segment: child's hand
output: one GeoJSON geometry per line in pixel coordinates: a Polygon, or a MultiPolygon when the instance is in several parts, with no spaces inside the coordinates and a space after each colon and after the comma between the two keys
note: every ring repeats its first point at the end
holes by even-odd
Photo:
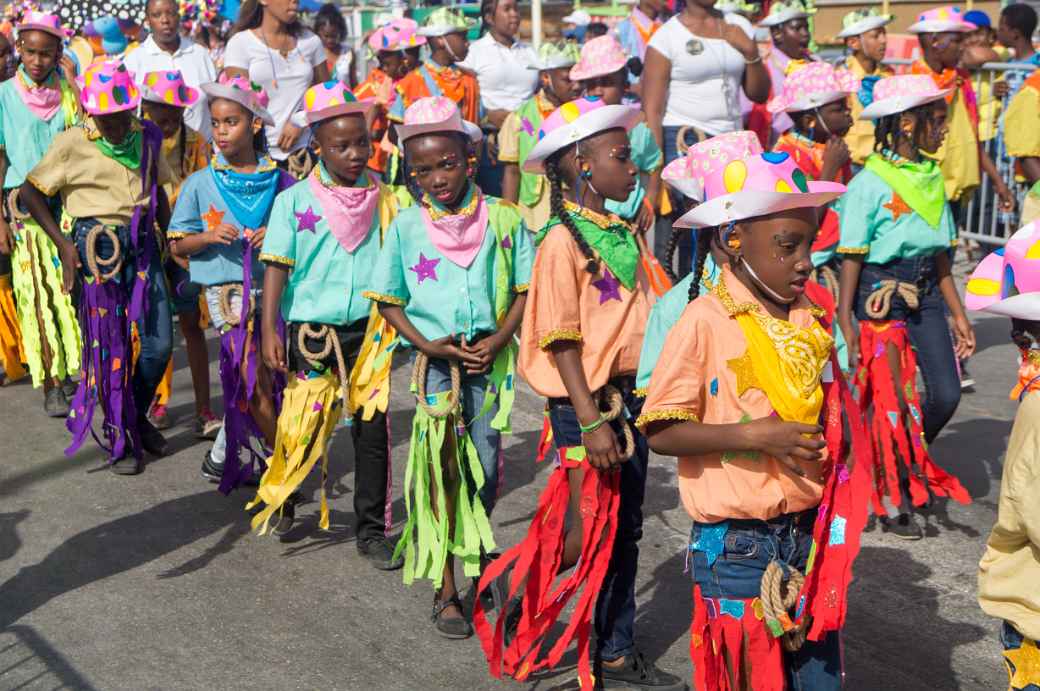
{"type": "Polygon", "coordinates": [[[471,354],[463,350],[460,346],[456,344],[453,337],[448,336],[429,342],[423,352],[431,359],[439,359],[451,362],[453,361],[462,363],[468,373],[472,370],[479,371],[480,362],[471,354]]]}
{"type": "Polygon", "coordinates": [[[656,218],[653,207],[644,198],[644,202],[640,207],[634,220],[635,230],[641,235],[645,235],[654,226],[656,218]]]}
{"type": "Polygon", "coordinates": [[[1011,213],[1015,208],[1015,196],[1007,186],[1001,182],[997,187],[996,192],[1000,201],[1000,207],[1001,211],[1011,213]]]}
{"type": "Polygon", "coordinates": [[[821,178],[832,180],[837,177],[838,172],[846,163],[850,161],[851,155],[845,140],[836,136],[832,136],[826,143],[823,155],[822,163],[821,178]]]}
{"type": "Polygon", "coordinates": [[[228,223],[222,223],[205,232],[206,240],[208,245],[216,244],[229,245],[239,238],[239,230],[228,223]]]}
{"type": "Polygon", "coordinates": [[[962,314],[954,317],[953,322],[953,327],[955,339],[955,353],[961,361],[969,357],[974,353],[976,345],[974,330],[971,324],[965,316],[962,314]]]}
{"type": "Polygon", "coordinates": [[[501,339],[498,332],[472,345],[467,344],[464,338],[461,343],[461,349],[465,355],[478,362],[479,366],[471,366],[467,364],[466,370],[467,374],[482,374],[489,370],[498,354],[505,345],[507,341],[501,339]]]}
{"type": "Polygon", "coordinates": [[[287,367],[284,344],[275,331],[264,329],[262,341],[262,352],[264,363],[270,371],[287,372],[287,367]]]}
{"type": "Polygon", "coordinates": [[[59,256],[62,265],[63,273],[63,293],[70,294],[73,289],[78,270],[81,265],[78,251],[75,244],[68,240],[64,240],[58,248],[59,256]]]}
{"type": "Polygon", "coordinates": [[[76,76],[76,69],[75,64],[69,55],[67,53],[62,55],[59,63],[62,75],[67,82],[74,83],[76,76]]]}
{"type": "Polygon", "coordinates": [[[266,226],[261,228],[253,230],[246,229],[244,232],[244,236],[249,242],[251,247],[255,249],[261,248],[266,234],[266,226]]]}
{"type": "Polygon", "coordinates": [[[587,459],[592,466],[600,470],[609,470],[617,466],[627,458],[622,460],[615,433],[609,423],[605,423],[592,432],[582,434],[582,442],[587,454],[587,459]]]}
{"type": "Polygon", "coordinates": [[[819,461],[822,457],[820,450],[825,447],[825,443],[820,436],[824,430],[819,426],[784,421],[777,417],[768,417],[755,420],[747,424],[744,428],[749,447],[775,458],[797,475],[805,477],[805,473],[796,461],[819,461]]]}

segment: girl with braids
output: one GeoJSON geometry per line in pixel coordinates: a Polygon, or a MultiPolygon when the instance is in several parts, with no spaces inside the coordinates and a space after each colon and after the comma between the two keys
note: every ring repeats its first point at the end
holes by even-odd
{"type": "Polygon", "coordinates": [[[516,347],[512,338],[522,319],[534,250],[517,206],[486,195],[470,180],[477,163],[469,148],[482,137],[478,127],[463,120],[456,104],[447,97],[428,97],[411,104],[396,130],[414,186],[421,192],[419,205],[403,210],[390,225],[366,296],[378,303],[379,312],[414,352],[412,382],[418,405],[412,430],[405,489],[408,518],[393,557],[404,554],[404,582],[428,577],[436,588],[431,618],[439,635],[457,640],[472,635],[472,627],[463,615],[454,569],[455,558],[462,561],[465,576],[476,577],[494,546],[488,517],[496,501],[501,468],[501,433],[509,433],[509,417],[514,398],[516,347]]]}
{"type": "Polygon", "coordinates": [[[528,172],[544,172],[549,182],[552,218],[536,239],[539,244],[520,344],[520,372],[536,391],[547,398],[547,412],[558,451],[557,462],[525,539],[492,564],[481,579],[480,590],[496,585],[507,593],[508,605],[500,609],[493,630],[479,602],[473,619],[495,677],[504,672],[519,680],[558,662],[568,646],[577,639],[581,687],[592,688],[592,656],[597,680],[642,689],[681,689],[682,681],[645,660],[634,644],[635,582],[648,456],[645,442],[626,417],[639,414],[640,402],[634,395],[634,377],[645,324],[653,297],[631,226],[605,210],[605,200],[624,201],[635,187],[636,166],[631,161],[627,132],[640,118],[638,109],[590,98],[565,103],[543,120],[538,139],[523,165],[528,172]],[[541,650],[567,604],[576,604],[565,633],[546,655],[541,650]],[[590,655],[589,644],[594,621],[598,648],[590,655]]]}
{"type": "Polygon", "coordinates": [[[842,223],[838,254],[842,256],[838,323],[848,342],[850,367],[857,369],[856,382],[861,389],[860,403],[864,411],[871,410],[877,460],[874,506],[884,530],[904,539],[920,539],[922,532],[910,514],[913,507],[928,503],[931,493],[967,503],[971,499],[958,480],[935,465],[927,448],[957,409],[961,393],[956,358],[966,358],[974,351],[975,337],[951,275],[951,248],[956,244],[956,227],[945,193],[942,168],[929,156],[940,148],[947,133],[947,89],[940,89],[927,75],[904,75],[884,78],[875,85],[873,102],[865,108],[860,118],[876,120],[876,151],[866,160],[865,169],[854,178],[837,208],[842,223]],[[919,396],[915,385],[918,362],[925,385],[924,398],[919,396]],[[956,343],[951,340],[944,309],[952,314],[956,343]]]}
{"type": "Polygon", "coordinates": [[[697,691],[735,688],[778,690],[786,688],[837,689],[841,687],[839,630],[844,622],[846,592],[869,500],[869,454],[850,467],[846,426],[857,454],[870,447],[859,417],[842,415],[855,405],[836,365],[833,340],[820,320],[824,312],[808,298],[811,246],[817,230],[819,209],[843,193],[843,184],[809,181],[786,152],[731,157],[732,148],[709,143],[703,149],[691,151],[702,203],[679,219],[677,226],[698,229],[696,266],[705,267],[713,250],[725,257],[713,279],[702,270],[684,294],[690,300],[663,341],[636,427],[645,430],[651,449],[678,459],[679,496],[693,523],[687,557],[694,580],[691,649],[697,691]]]}

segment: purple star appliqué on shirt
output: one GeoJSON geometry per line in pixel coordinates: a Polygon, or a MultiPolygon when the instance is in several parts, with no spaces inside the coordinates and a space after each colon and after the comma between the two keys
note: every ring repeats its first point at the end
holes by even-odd
{"type": "Polygon", "coordinates": [[[621,297],[619,291],[620,283],[612,274],[609,269],[605,269],[603,277],[597,280],[592,282],[592,285],[600,291],[600,305],[611,299],[621,301],[621,297]]]}
{"type": "Polygon", "coordinates": [[[313,208],[309,206],[304,213],[294,212],[297,220],[297,232],[306,230],[315,233],[317,222],[321,220],[322,216],[317,215],[313,212],[313,208]]]}
{"type": "Polygon", "coordinates": [[[507,250],[512,248],[512,244],[510,236],[506,236],[501,239],[500,245],[503,249],[507,250]]]}
{"type": "Polygon", "coordinates": [[[522,127],[524,132],[530,136],[534,136],[534,127],[532,123],[529,118],[525,117],[521,120],[522,127]]]}
{"type": "Polygon", "coordinates": [[[414,266],[409,269],[417,274],[417,281],[420,285],[424,280],[428,278],[434,281],[438,281],[435,269],[440,260],[439,258],[431,259],[426,258],[424,254],[420,252],[419,262],[414,266]]]}

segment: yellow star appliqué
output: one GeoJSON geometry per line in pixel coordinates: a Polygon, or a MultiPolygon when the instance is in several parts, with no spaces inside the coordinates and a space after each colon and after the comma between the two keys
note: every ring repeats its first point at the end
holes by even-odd
{"type": "Polygon", "coordinates": [[[753,368],[750,352],[745,352],[744,355],[738,358],[728,360],[727,365],[734,374],[736,378],[737,393],[738,397],[742,396],[748,389],[755,388],[761,389],[753,368]]]}
{"type": "Polygon", "coordinates": [[[1026,688],[1031,684],[1040,684],[1040,651],[1035,642],[1027,638],[1023,638],[1021,646],[1017,649],[1004,651],[1004,655],[1009,666],[1010,686],[1014,689],[1026,688]]]}

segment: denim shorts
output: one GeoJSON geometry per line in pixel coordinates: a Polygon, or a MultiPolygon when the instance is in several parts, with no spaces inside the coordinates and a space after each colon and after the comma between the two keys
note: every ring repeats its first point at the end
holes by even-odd
{"type": "Polygon", "coordinates": [[[165,263],[164,268],[169,284],[170,299],[174,314],[185,314],[199,310],[199,297],[202,291],[202,285],[190,281],[190,272],[169,258],[165,263]]]}

